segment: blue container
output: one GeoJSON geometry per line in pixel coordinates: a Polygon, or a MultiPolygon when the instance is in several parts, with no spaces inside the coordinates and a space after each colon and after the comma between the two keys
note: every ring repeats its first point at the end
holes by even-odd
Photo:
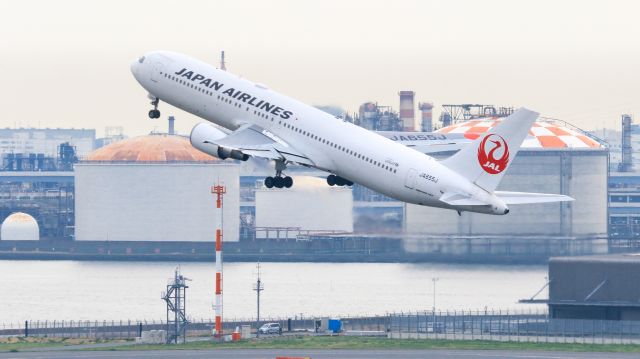
{"type": "Polygon", "coordinates": [[[341,320],[339,319],[329,319],[328,323],[328,327],[329,331],[334,332],[332,333],[337,333],[341,332],[341,320]]]}

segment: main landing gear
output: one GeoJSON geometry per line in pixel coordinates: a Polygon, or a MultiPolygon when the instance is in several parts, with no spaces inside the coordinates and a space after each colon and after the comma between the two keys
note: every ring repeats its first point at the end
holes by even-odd
{"type": "Polygon", "coordinates": [[[331,186],[352,186],[353,182],[350,181],[339,176],[337,176],[332,174],[327,177],[327,183],[331,186]]]}
{"type": "Polygon", "coordinates": [[[159,98],[155,97],[156,98],[152,98],[151,104],[155,107],[153,109],[149,111],[148,115],[151,119],[155,119],[159,118],[161,114],[159,110],[158,111],[159,98]]]}
{"type": "Polygon", "coordinates": [[[272,176],[266,177],[264,183],[265,187],[270,188],[276,187],[277,188],[288,188],[292,187],[293,183],[293,179],[289,176],[283,176],[282,173],[283,170],[286,169],[286,164],[282,161],[279,160],[275,162],[276,164],[276,174],[273,178],[272,176]]]}
{"type": "Polygon", "coordinates": [[[277,176],[273,177],[269,176],[270,177],[266,177],[265,182],[264,180],[265,187],[270,188],[276,187],[277,188],[288,188],[292,187],[293,183],[293,179],[289,176],[277,176]]]}

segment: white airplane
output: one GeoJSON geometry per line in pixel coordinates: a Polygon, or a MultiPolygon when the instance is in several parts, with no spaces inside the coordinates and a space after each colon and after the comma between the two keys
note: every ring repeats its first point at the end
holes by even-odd
{"type": "Polygon", "coordinates": [[[408,203],[464,211],[501,215],[508,214],[510,204],[538,203],[574,200],[563,195],[496,191],[497,186],[514,158],[538,114],[523,108],[515,112],[486,134],[471,142],[451,157],[440,161],[407,146],[271,90],[267,86],[244,79],[203,62],[175,52],[158,51],[145,54],[131,63],[131,71],[138,82],[148,91],[153,107],[148,116],[155,119],[161,116],[157,106],[161,100],[218,125],[205,122],[194,126],[190,136],[192,145],[202,151],[222,159],[230,158],[244,161],[251,157],[264,158],[275,161],[275,176],[265,178],[265,187],[292,187],[293,179],[283,174],[289,163],[316,168],[331,173],[327,178],[328,185],[350,185],[355,182],[388,196],[408,203]]]}

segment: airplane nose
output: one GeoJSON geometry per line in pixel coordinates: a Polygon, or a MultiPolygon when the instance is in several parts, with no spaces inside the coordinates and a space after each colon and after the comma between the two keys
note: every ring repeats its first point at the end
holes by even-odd
{"type": "Polygon", "coordinates": [[[136,59],[131,62],[130,67],[131,71],[134,76],[137,75],[139,62],[138,63],[138,59],[136,59]]]}
{"type": "Polygon", "coordinates": [[[141,67],[145,60],[145,56],[140,56],[140,57],[132,61],[131,65],[130,63],[130,68],[133,75],[137,78],[140,71],[141,67]]]}
{"type": "Polygon", "coordinates": [[[509,209],[507,207],[504,211],[504,213],[505,215],[509,213],[509,209]]]}

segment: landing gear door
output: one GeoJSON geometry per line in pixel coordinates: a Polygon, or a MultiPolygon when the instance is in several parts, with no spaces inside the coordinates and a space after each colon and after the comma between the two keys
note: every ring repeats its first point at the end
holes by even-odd
{"type": "Polygon", "coordinates": [[[157,63],[154,63],[153,68],[151,75],[151,80],[155,82],[158,82],[161,76],[161,72],[163,71],[163,64],[159,62],[155,62],[157,63]]]}
{"type": "Polygon", "coordinates": [[[415,187],[415,183],[417,175],[417,171],[414,169],[409,169],[405,182],[405,187],[412,189],[415,187]]]}

